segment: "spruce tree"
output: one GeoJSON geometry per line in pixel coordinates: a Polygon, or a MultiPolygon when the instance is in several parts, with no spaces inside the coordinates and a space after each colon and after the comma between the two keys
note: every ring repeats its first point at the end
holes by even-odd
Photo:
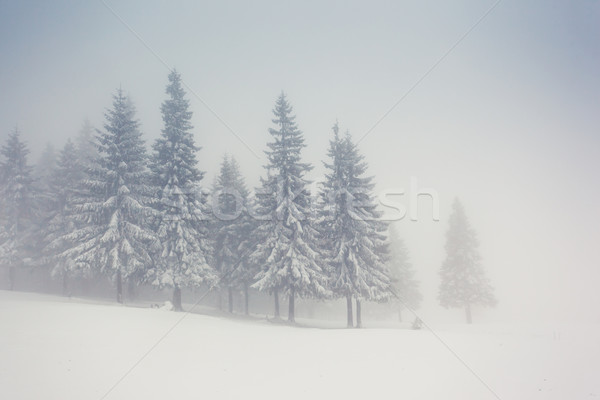
{"type": "Polygon", "coordinates": [[[2,146],[0,153],[3,157],[0,166],[0,263],[9,266],[9,274],[10,290],[14,289],[16,269],[25,265],[32,254],[32,242],[31,238],[34,233],[35,223],[37,217],[35,208],[36,192],[32,175],[32,168],[28,163],[27,159],[29,152],[27,145],[22,141],[20,131],[16,128],[8,137],[6,144],[2,146]]]}
{"type": "Polygon", "coordinates": [[[251,263],[247,262],[247,246],[253,224],[247,212],[249,194],[235,158],[226,155],[222,162],[219,175],[216,180],[213,190],[213,202],[212,206],[214,218],[213,227],[213,239],[214,243],[213,264],[219,274],[221,286],[227,289],[228,297],[228,311],[233,313],[233,289],[240,287],[244,290],[244,312],[248,315],[248,287],[256,273],[251,263]]]}
{"type": "Polygon", "coordinates": [[[447,256],[440,269],[441,283],[438,298],[442,306],[446,308],[453,307],[465,308],[467,324],[472,322],[471,307],[475,305],[493,306],[497,303],[493,293],[493,289],[484,273],[478,248],[478,242],[475,231],[471,227],[465,213],[463,204],[456,198],[453,204],[453,211],[450,217],[445,248],[447,256]]]}
{"type": "Polygon", "coordinates": [[[70,209],[72,205],[72,201],[77,195],[82,181],[85,177],[84,166],[78,156],[74,143],[69,138],[59,154],[56,166],[48,181],[48,192],[47,207],[48,211],[45,217],[42,230],[44,249],[43,254],[48,263],[52,265],[51,273],[53,277],[62,279],[63,296],[69,294],[69,278],[78,275],[85,275],[85,271],[78,269],[83,265],[78,265],[73,258],[60,256],[75,244],[66,240],[66,236],[77,229],[74,219],[70,217],[70,209]]]}
{"type": "Polygon", "coordinates": [[[273,111],[275,128],[269,130],[273,140],[269,144],[266,153],[268,161],[266,178],[261,179],[262,187],[257,194],[257,214],[263,219],[255,230],[254,236],[260,240],[252,256],[252,261],[262,266],[256,277],[255,288],[275,294],[275,317],[279,318],[279,293],[289,296],[288,322],[295,322],[295,298],[309,296],[324,297],[329,295],[326,279],[322,269],[318,264],[317,232],[312,222],[311,197],[305,175],[312,168],[309,164],[301,162],[301,150],[305,147],[303,135],[296,124],[292,109],[283,92],[277,100],[273,111]]]}
{"type": "Polygon", "coordinates": [[[51,182],[57,169],[57,155],[53,145],[48,142],[45,147],[33,169],[34,184],[37,192],[36,201],[37,216],[35,222],[37,226],[35,230],[34,238],[34,244],[35,264],[40,267],[51,268],[50,261],[46,255],[44,250],[45,232],[47,228],[47,222],[54,213],[56,205],[54,198],[53,188],[51,182]]]}
{"type": "Polygon", "coordinates": [[[331,278],[331,288],[336,297],[345,297],[347,301],[347,327],[353,327],[353,312],[352,297],[355,293],[352,273],[338,253],[344,246],[342,243],[345,239],[344,234],[348,224],[344,216],[346,195],[344,191],[346,184],[346,155],[343,151],[345,148],[342,139],[339,134],[339,127],[337,120],[333,128],[334,138],[330,140],[328,152],[329,162],[323,162],[326,169],[324,182],[321,182],[319,216],[319,229],[321,237],[321,248],[327,262],[327,271],[331,278]]]}
{"type": "Polygon", "coordinates": [[[323,249],[328,261],[331,288],[336,296],[347,298],[347,327],[353,327],[352,298],[356,300],[356,327],[362,326],[361,309],[361,300],[384,301],[390,297],[391,291],[389,272],[385,264],[387,251],[385,231],[388,225],[379,219],[381,214],[378,210],[372,191],[374,186],[372,178],[363,176],[367,170],[367,164],[348,133],[344,138],[340,138],[338,125],[333,126],[334,136],[328,152],[330,162],[324,163],[327,171],[320,193],[321,202],[319,223],[323,249]]]}
{"type": "Polygon", "coordinates": [[[168,75],[169,83],[166,89],[169,98],[163,102],[161,108],[164,125],[161,136],[155,141],[152,163],[153,181],[158,190],[158,200],[156,207],[159,213],[155,228],[162,245],[162,249],[156,261],[156,265],[149,273],[150,280],[156,287],[173,287],[173,305],[175,310],[182,310],[181,291],[182,287],[194,287],[203,283],[216,284],[216,274],[208,264],[211,250],[208,239],[208,216],[206,200],[199,186],[204,174],[197,167],[196,153],[200,149],[195,145],[191,123],[192,113],[189,109],[189,102],[182,87],[180,76],[175,70],[168,75]]]}
{"type": "Polygon", "coordinates": [[[407,308],[414,310],[418,308],[422,300],[422,296],[419,290],[419,283],[415,278],[415,272],[409,258],[408,250],[404,242],[399,236],[392,224],[389,229],[390,252],[389,263],[392,279],[395,297],[394,303],[397,307],[398,317],[402,322],[402,309],[407,308]]]}
{"type": "Polygon", "coordinates": [[[81,190],[73,205],[71,217],[78,228],[73,232],[64,236],[63,241],[74,244],[70,249],[62,253],[61,257],[72,259],[80,266],[90,268],[114,278],[117,290],[117,302],[123,303],[123,280],[140,279],[152,262],[151,256],[159,244],[154,233],[148,225],[154,214],[153,210],[149,205],[152,193],[147,166],[147,154],[139,127],[139,123],[135,117],[135,109],[129,98],[119,89],[113,97],[113,106],[105,113],[106,121],[103,132],[98,132],[97,140],[98,148],[98,157],[90,168],[88,178],[83,180],[81,190]]]}

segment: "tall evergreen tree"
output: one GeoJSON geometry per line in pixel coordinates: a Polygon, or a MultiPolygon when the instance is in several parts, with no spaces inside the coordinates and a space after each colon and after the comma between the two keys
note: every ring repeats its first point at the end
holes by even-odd
{"type": "Polygon", "coordinates": [[[323,162],[326,169],[325,180],[321,183],[319,215],[319,229],[321,237],[321,249],[327,261],[328,275],[335,278],[331,280],[331,288],[337,297],[345,297],[347,301],[347,327],[353,327],[353,310],[352,297],[355,293],[352,273],[342,258],[335,261],[343,241],[347,222],[344,217],[346,196],[344,189],[346,185],[346,167],[347,163],[343,140],[339,134],[339,126],[337,120],[333,128],[334,138],[330,140],[328,152],[329,162],[323,162]]]}
{"type": "Polygon", "coordinates": [[[308,188],[309,182],[304,176],[312,168],[309,164],[301,162],[301,151],[305,146],[302,133],[298,128],[290,105],[282,92],[277,101],[273,111],[275,128],[269,131],[273,139],[265,152],[268,158],[267,177],[261,180],[263,189],[257,195],[257,213],[265,218],[255,230],[255,237],[260,238],[260,242],[252,255],[253,262],[263,265],[253,286],[260,290],[273,293],[275,298],[275,318],[279,317],[278,296],[280,292],[289,296],[288,322],[295,322],[295,296],[314,296],[321,297],[329,295],[323,270],[318,264],[317,233],[311,222],[311,196],[308,188]]]}
{"type": "Polygon", "coordinates": [[[240,230],[239,237],[242,239],[237,250],[240,257],[234,273],[235,281],[241,286],[244,296],[244,314],[249,316],[249,296],[250,288],[255,281],[255,278],[260,269],[252,255],[258,244],[258,237],[255,237],[253,233],[258,231],[256,229],[260,222],[254,216],[253,212],[255,208],[255,198],[249,195],[247,196],[243,214],[239,226],[240,230]]]}
{"type": "Polygon", "coordinates": [[[393,225],[391,225],[389,230],[390,248],[390,253],[389,262],[394,291],[397,297],[393,303],[397,306],[398,316],[399,320],[402,321],[402,310],[407,307],[413,310],[418,308],[422,300],[422,296],[419,290],[419,283],[415,278],[415,272],[409,258],[408,251],[404,242],[399,236],[393,225]]]}
{"type": "Polygon", "coordinates": [[[36,205],[37,213],[35,221],[37,225],[33,239],[33,247],[34,257],[36,266],[50,268],[49,260],[46,256],[44,249],[44,237],[48,219],[54,214],[56,204],[54,200],[53,188],[51,182],[56,171],[57,165],[57,155],[53,145],[51,143],[47,143],[37,162],[33,168],[34,185],[35,185],[37,194],[36,199],[36,205]]]}
{"type": "Polygon", "coordinates": [[[9,272],[10,290],[14,289],[16,269],[25,265],[32,252],[31,245],[33,241],[29,240],[33,233],[36,217],[35,202],[36,192],[32,175],[32,168],[28,163],[27,159],[29,151],[26,145],[21,139],[20,132],[16,129],[10,134],[6,143],[0,150],[3,159],[0,163],[0,263],[9,266],[9,272]]]}
{"type": "Polygon", "coordinates": [[[494,306],[497,302],[493,294],[493,289],[485,275],[478,249],[478,242],[475,231],[471,227],[466,216],[463,205],[459,200],[455,199],[453,205],[453,211],[450,217],[445,247],[447,256],[440,269],[441,283],[438,298],[442,307],[460,307],[465,309],[467,323],[472,323],[471,308],[474,305],[494,306]]]}
{"type": "Polygon", "coordinates": [[[248,287],[256,273],[251,264],[247,261],[248,241],[253,226],[247,211],[248,199],[249,194],[235,158],[226,155],[222,162],[219,175],[216,180],[213,190],[213,213],[214,217],[213,228],[214,248],[213,263],[219,274],[221,286],[227,288],[229,313],[233,312],[233,292],[235,288],[242,287],[244,291],[244,311],[248,315],[248,287]]]}
{"type": "Polygon", "coordinates": [[[189,109],[189,102],[182,87],[180,76],[175,70],[168,75],[169,83],[166,89],[169,98],[163,102],[161,108],[164,125],[161,137],[157,139],[153,147],[154,151],[152,165],[154,184],[158,189],[158,201],[156,205],[159,215],[155,228],[162,245],[162,249],[155,266],[150,272],[149,277],[154,285],[173,288],[173,305],[176,310],[182,310],[181,297],[181,289],[186,286],[193,287],[205,283],[212,284],[216,283],[216,273],[207,263],[211,250],[208,239],[208,218],[206,200],[199,187],[204,174],[197,167],[196,153],[199,149],[194,142],[191,123],[192,113],[189,109]]]}
{"type": "Polygon", "coordinates": [[[47,200],[47,211],[42,229],[44,249],[43,253],[45,258],[52,266],[51,276],[62,279],[63,295],[67,295],[69,291],[69,277],[76,275],[83,275],[84,271],[78,269],[83,265],[79,265],[71,258],[60,255],[76,244],[66,241],[66,237],[78,227],[70,216],[70,208],[72,204],[72,199],[78,196],[78,190],[85,176],[84,166],[78,156],[74,143],[69,139],[59,154],[56,167],[48,181],[49,190],[47,200]]]}
{"type": "Polygon", "coordinates": [[[362,326],[361,309],[361,300],[384,301],[390,297],[391,282],[385,260],[387,250],[385,232],[388,226],[378,218],[382,215],[378,210],[372,192],[374,185],[371,177],[364,177],[368,166],[348,133],[343,139],[339,135],[339,129],[337,122],[333,128],[334,138],[330,142],[328,155],[331,161],[324,163],[327,171],[320,193],[321,204],[319,224],[322,237],[322,244],[330,266],[329,272],[332,290],[336,296],[345,297],[347,301],[347,327],[353,327],[352,298],[356,299],[356,327],[362,326]]]}
{"type": "Polygon", "coordinates": [[[117,301],[123,303],[123,279],[138,279],[152,263],[151,255],[158,245],[155,234],[149,227],[149,222],[155,213],[149,205],[152,193],[147,166],[147,154],[139,127],[139,123],[135,117],[135,108],[129,99],[120,88],[113,97],[112,109],[106,110],[104,132],[98,132],[98,157],[89,171],[89,177],[82,182],[83,188],[73,207],[72,217],[79,228],[64,237],[65,242],[73,243],[73,247],[60,256],[72,259],[79,265],[93,268],[114,278],[117,290],[117,301]]]}

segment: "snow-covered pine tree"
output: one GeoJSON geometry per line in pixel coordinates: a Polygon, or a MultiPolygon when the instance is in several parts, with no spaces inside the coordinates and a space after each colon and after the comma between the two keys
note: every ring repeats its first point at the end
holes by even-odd
{"type": "Polygon", "coordinates": [[[318,212],[318,227],[321,238],[320,246],[327,262],[326,272],[334,279],[330,280],[330,286],[335,296],[345,297],[347,301],[347,327],[353,327],[353,312],[352,297],[355,292],[352,274],[339,251],[346,246],[341,243],[345,240],[346,222],[343,214],[346,209],[344,205],[346,196],[343,192],[346,185],[345,164],[346,164],[343,141],[339,134],[339,126],[337,120],[333,128],[334,138],[330,140],[328,152],[329,162],[323,162],[326,170],[325,179],[321,184],[319,195],[320,201],[318,212]]]}
{"type": "MultiPolygon", "coordinates": [[[[90,265],[78,264],[73,259],[60,254],[76,244],[67,242],[64,236],[83,224],[76,224],[70,214],[76,198],[80,197],[81,192],[86,193],[87,189],[82,184],[83,180],[89,177],[90,170],[96,163],[98,156],[98,144],[94,135],[95,131],[89,120],[86,118],[74,141],[69,139],[56,158],[54,169],[40,167],[50,163],[41,161],[50,157],[43,157],[36,166],[36,176],[40,176],[43,170],[46,178],[36,178],[44,184],[39,185],[42,190],[43,215],[40,230],[43,248],[41,254],[43,263],[51,266],[51,277],[62,280],[63,294],[66,295],[71,292],[69,280],[73,277],[80,277],[91,278],[96,270],[90,265]]],[[[133,283],[131,278],[128,282],[133,283]]]]}
{"type": "Polygon", "coordinates": [[[42,231],[44,247],[43,256],[52,266],[51,273],[53,277],[62,279],[63,295],[69,295],[69,278],[76,275],[85,275],[85,271],[78,269],[82,265],[77,265],[72,258],[61,256],[63,252],[73,247],[74,243],[66,241],[65,237],[77,229],[74,219],[70,217],[70,210],[72,199],[77,196],[78,191],[85,176],[84,167],[79,158],[74,144],[69,138],[59,154],[56,167],[48,180],[48,204],[42,231]]]}
{"type": "Polygon", "coordinates": [[[333,127],[334,134],[328,153],[331,161],[324,163],[327,171],[320,193],[321,202],[319,224],[323,247],[328,259],[331,290],[336,296],[345,297],[347,301],[347,327],[353,327],[352,298],[356,299],[356,327],[362,326],[361,309],[361,300],[386,301],[391,295],[391,282],[385,260],[387,249],[385,232],[388,224],[378,219],[381,214],[378,210],[372,192],[374,185],[371,177],[363,177],[367,169],[367,164],[348,133],[344,138],[339,138],[339,129],[337,123],[333,127]]]}
{"type": "Polygon", "coordinates": [[[72,243],[73,247],[62,253],[61,257],[72,259],[79,265],[88,267],[113,277],[116,283],[118,303],[123,303],[123,292],[122,285],[124,279],[140,279],[152,262],[151,253],[157,250],[159,244],[149,224],[155,213],[149,205],[152,193],[147,166],[147,153],[135,114],[135,108],[127,95],[119,88],[113,98],[112,108],[105,113],[106,121],[103,132],[97,132],[98,156],[94,164],[89,170],[88,178],[82,180],[82,190],[74,202],[71,216],[78,228],[63,238],[68,243],[72,243]]]}
{"type": "Polygon", "coordinates": [[[389,241],[390,245],[389,262],[393,285],[394,290],[397,297],[393,303],[397,306],[398,318],[402,322],[402,310],[407,307],[414,310],[418,308],[422,300],[422,296],[419,289],[419,283],[415,278],[415,272],[409,258],[408,250],[404,242],[400,237],[395,227],[390,224],[389,231],[389,241]]]}
{"type": "Polygon", "coordinates": [[[175,70],[168,75],[169,82],[166,89],[169,98],[163,102],[161,108],[164,125],[161,136],[153,146],[154,152],[151,166],[154,184],[158,189],[158,200],[156,204],[159,214],[155,228],[162,245],[162,250],[156,261],[155,267],[149,271],[149,278],[153,284],[159,287],[173,287],[173,305],[176,310],[182,310],[181,291],[182,287],[193,287],[205,283],[212,285],[216,283],[216,274],[207,261],[211,252],[208,236],[208,224],[206,199],[198,186],[204,175],[197,167],[196,152],[200,149],[195,145],[191,123],[192,113],[189,109],[189,102],[182,87],[180,76],[175,70]]]}
{"type": "Polygon", "coordinates": [[[33,239],[34,247],[34,257],[36,266],[48,268],[51,267],[48,263],[50,260],[45,256],[44,245],[44,231],[47,227],[46,223],[50,215],[54,213],[54,204],[51,182],[57,166],[57,154],[53,145],[48,141],[37,162],[33,167],[33,176],[37,194],[36,199],[37,218],[35,222],[37,226],[33,239]]]}
{"type": "Polygon", "coordinates": [[[33,168],[27,162],[29,150],[21,138],[19,130],[16,128],[8,137],[7,143],[1,147],[0,154],[4,157],[0,163],[0,263],[9,267],[9,275],[10,289],[14,290],[16,268],[24,266],[32,251],[30,238],[34,230],[36,218],[35,202],[36,192],[32,175],[33,168]]]}
{"type": "Polygon", "coordinates": [[[232,157],[225,155],[221,164],[220,173],[216,179],[212,194],[213,226],[213,264],[219,275],[221,287],[227,288],[228,298],[228,311],[233,313],[233,290],[238,287],[244,288],[244,312],[248,315],[248,287],[256,273],[251,263],[247,262],[247,245],[253,226],[247,211],[248,199],[249,194],[239,168],[237,161],[232,157]]]}
{"type": "Polygon", "coordinates": [[[301,162],[301,151],[305,146],[302,133],[298,128],[290,105],[282,92],[277,100],[273,112],[275,117],[272,121],[277,128],[268,130],[273,138],[265,152],[268,159],[267,178],[262,179],[262,188],[257,195],[257,213],[265,218],[255,230],[254,236],[260,240],[251,258],[253,263],[261,265],[254,287],[262,291],[273,293],[275,298],[275,318],[279,317],[278,296],[280,292],[289,296],[288,322],[295,322],[295,296],[311,296],[322,297],[329,296],[325,274],[318,264],[318,236],[312,222],[311,197],[305,174],[312,168],[309,164],[301,162]]]}
{"type": "Polygon", "coordinates": [[[279,293],[281,286],[280,282],[276,282],[276,277],[271,278],[269,287],[261,288],[256,286],[256,280],[261,277],[269,268],[274,268],[268,261],[271,253],[273,253],[277,238],[271,229],[276,226],[275,221],[275,211],[277,208],[277,196],[273,193],[277,193],[277,179],[268,168],[266,178],[260,177],[261,186],[255,190],[254,202],[251,209],[254,222],[254,228],[251,236],[248,240],[253,240],[251,247],[255,249],[249,256],[249,262],[255,266],[257,272],[254,278],[255,283],[251,286],[273,295],[274,301],[274,319],[280,320],[280,312],[279,293]]]}
{"type": "Polygon", "coordinates": [[[241,285],[244,296],[244,314],[249,316],[249,296],[250,288],[255,281],[255,277],[260,269],[251,256],[257,245],[257,238],[252,234],[256,231],[259,221],[253,217],[253,212],[255,208],[255,197],[247,195],[243,217],[243,222],[240,226],[242,231],[240,235],[242,240],[238,248],[238,254],[240,254],[240,259],[236,268],[236,280],[241,285]]]}
{"type": "Polygon", "coordinates": [[[453,205],[453,211],[450,217],[445,247],[447,256],[440,270],[441,282],[438,298],[442,307],[460,307],[465,309],[467,323],[472,323],[471,305],[495,306],[496,300],[493,294],[493,289],[485,275],[478,249],[478,242],[475,231],[471,227],[466,216],[463,205],[459,200],[455,199],[453,205]]]}

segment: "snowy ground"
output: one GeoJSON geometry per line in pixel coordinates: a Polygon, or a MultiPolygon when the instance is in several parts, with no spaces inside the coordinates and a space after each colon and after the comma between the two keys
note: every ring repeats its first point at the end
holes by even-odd
{"type": "MultiPolygon", "coordinates": [[[[410,399],[497,399],[429,330],[414,331],[397,326],[357,330],[288,327],[259,320],[230,319],[193,314],[187,315],[155,309],[143,309],[26,293],[0,291],[0,397],[6,399],[221,399],[321,399],[368,399],[387,398],[410,399]],[[146,354],[145,358],[123,379],[124,375],[146,354]],[[164,335],[164,340],[148,352],[164,335]],[[120,383],[106,394],[121,379],[120,383]]],[[[583,399],[600,397],[600,326],[523,327],[510,325],[434,326],[437,335],[502,399],[583,399]]]]}

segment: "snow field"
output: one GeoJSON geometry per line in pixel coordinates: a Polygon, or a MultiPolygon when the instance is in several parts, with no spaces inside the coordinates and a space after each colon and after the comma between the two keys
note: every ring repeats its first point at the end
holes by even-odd
{"type": "MultiPolygon", "coordinates": [[[[0,396],[6,399],[102,399],[109,389],[164,336],[163,340],[107,395],[105,399],[281,399],[332,398],[361,399],[394,398],[417,399],[492,399],[496,398],[430,331],[401,329],[395,324],[375,329],[337,329],[303,328],[272,324],[262,320],[233,320],[190,313],[173,328],[185,314],[153,309],[144,309],[104,304],[92,304],[51,296],[0,291],[0,396]]],[[[503,399],[586,399],[600,396],[600,349],[598,325],[559,327],[499,325],[445,325],[433,327],[444,342],[503,399]]]]}

